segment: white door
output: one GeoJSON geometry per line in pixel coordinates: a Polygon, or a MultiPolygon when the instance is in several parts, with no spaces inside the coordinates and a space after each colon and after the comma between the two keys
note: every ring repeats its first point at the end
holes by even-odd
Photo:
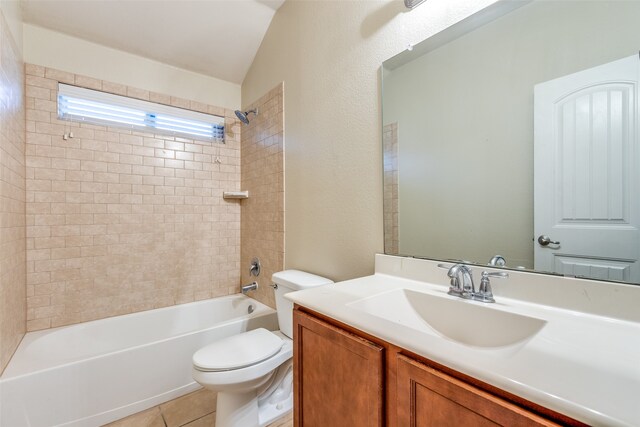
{"type": "Polygon", "coordinates": [[[640,62],[638,55],[630,57],[536,85],[534,93],[534,245],[535,269],[570,275],[609,280],[618,280],[640,283],[640,234],[639,230],[640,168],[638,140],[638,89],[640,62]],[[553,242],[546,244],[542,236],[553,242]]]}

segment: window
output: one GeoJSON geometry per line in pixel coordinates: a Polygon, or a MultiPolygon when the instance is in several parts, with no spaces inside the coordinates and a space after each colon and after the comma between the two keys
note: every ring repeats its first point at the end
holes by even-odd
{"type": "Polygon", "coordinates": [[[201,139],[213,141],[224,141],[224,118],[217,116],[149,102],[68,85],[60,83],[58,93],[58,118],[95,124],[163,133],[195,139],[201,139]]]}

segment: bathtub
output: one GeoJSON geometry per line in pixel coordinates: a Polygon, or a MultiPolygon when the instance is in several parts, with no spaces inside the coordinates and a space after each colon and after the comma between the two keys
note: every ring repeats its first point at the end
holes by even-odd
{"type": "Polygon", "coordinates": [[[27,333],[0,379],[0,427],[28,427],[54,426],[95,427],[121,418],[183,395],[200,388],[191,378],[192,356],[195,351],[207,344],[230,335],[256,328],[277,329],[277,318],[275,310],[243,295],[233,295],[208,300],[120,316],[42,331],[27,333]]]}

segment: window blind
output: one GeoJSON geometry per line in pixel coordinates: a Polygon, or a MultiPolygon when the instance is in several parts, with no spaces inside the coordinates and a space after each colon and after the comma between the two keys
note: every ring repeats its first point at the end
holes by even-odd
{"type": "Polygon", "coordinates": [[[60,83],[58,93],[58,117],[62,119],[85,122],[93,124],[129,128],[158,133],[165,133],[190,138],[223,141],[224,137],[224,118],[219,116],[201,113],[180,108],[130,98],[89,89],[72,86],[60,83]]]}

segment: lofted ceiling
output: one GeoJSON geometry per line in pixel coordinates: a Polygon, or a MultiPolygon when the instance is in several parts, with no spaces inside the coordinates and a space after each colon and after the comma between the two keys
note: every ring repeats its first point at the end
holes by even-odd
{"type": "Polygon", "coordinates": [[[242,83],[275,13],[285,0],[22,0],[23,18],[25,22],[182,68],[234,83],[242,83]]]}

